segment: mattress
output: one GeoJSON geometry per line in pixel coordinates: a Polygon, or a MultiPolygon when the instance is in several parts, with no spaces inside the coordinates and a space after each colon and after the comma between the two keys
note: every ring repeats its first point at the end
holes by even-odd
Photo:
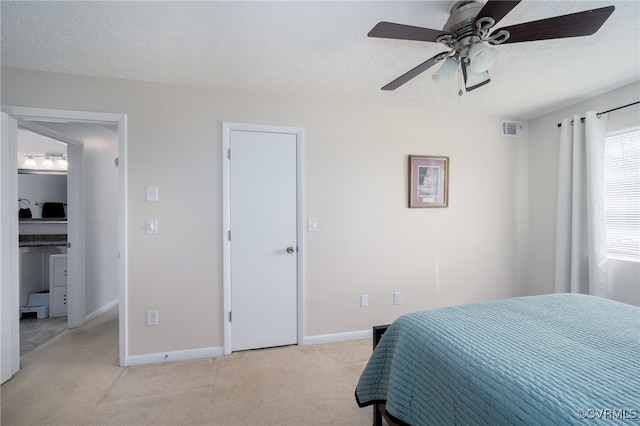
{"type": "Polygon", "coordinates": [[[384,402],[388,414],[400,424],[419,425],[550,425],[573,424],[640,424],[640,308],[609,300],[580,294],[555,294],[508,299],[415,312],[400,317],[387,329],[362,373],[356,388],[356,401],[361,407],[384,402]]]}

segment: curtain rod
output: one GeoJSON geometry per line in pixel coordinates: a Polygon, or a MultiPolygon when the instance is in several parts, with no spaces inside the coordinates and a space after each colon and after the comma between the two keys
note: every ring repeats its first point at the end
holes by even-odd
{"type": "MultiPolygon", "coordinates": [[[[608,111],[598,112],[596,115],[598,116],[621,109],[629,107],[635,105],[640,104],[640,100],[632,103],[614,108],[607,110],[608,111]]],[[[581,122],[584,122],[585,118],[581,116],[581,122]]],[[[556,127],[561,127],[562,123],[558,123],[556,127]]],[[[572,122],[570,123],[573,123],[573,119],[572,122]]]]}

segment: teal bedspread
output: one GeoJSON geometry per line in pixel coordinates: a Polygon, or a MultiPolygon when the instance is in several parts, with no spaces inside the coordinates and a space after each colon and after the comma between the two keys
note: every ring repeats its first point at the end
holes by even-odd
{"type": "Polygon", "coordinates": [[[416,426],[429,425],[495,425],[640,424],[640,308],[592,296],[572,294],[556,294],[516,298],[415,312],[400,317],[387,329],[365,368],[356,387],[356,400],[361,407],[377,403],[386,403],[386,411],[400,423],[416,426]]]}

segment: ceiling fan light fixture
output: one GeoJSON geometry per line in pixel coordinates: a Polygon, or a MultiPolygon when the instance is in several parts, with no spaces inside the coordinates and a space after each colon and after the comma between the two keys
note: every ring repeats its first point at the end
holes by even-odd
{"type": "Polygon", "coordinates": [[[444,62],[437,72],[432,75],[432,79],[437,83],[441,83],[451,79],[455,73],[457,69],[459,64],[457,60],[449,56],[444,62]]]}
{"type": "Polygon", "coordinates": [[[479,73],[472,72],[467,69],[466,75],[465,86],[467,90],[472,90],[485,84],[489,82],[490,78],[489,73],[486,71],[479,73]]]}
{"type": "Polygon", "coordinates": [[[498,57],[498,52],[495,48],[488,46],[481,42],[477,42],[469,48],[468,57],[470,62],[468,67],[471,72],[476,73],[481,73],[486,71],[494,65],[498,57]]]}

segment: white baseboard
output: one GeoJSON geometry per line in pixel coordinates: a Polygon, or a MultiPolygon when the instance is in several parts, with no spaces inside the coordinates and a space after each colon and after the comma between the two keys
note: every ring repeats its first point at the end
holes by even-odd
{"type": "Polygon", "coordinates": [[[85,317],[85,323],[88,322],[104,313],[113,307],[119,304],[119,299],[117,298],[110,302],[91,313],[85,317]]]}
{"type": "MultiPolygon", "coordinates": [[[[152,364],[208,358],[219,357],[224,355],[224,346],[211,347],[187,350],[134,355],[127,357],[126,366],[130,366],[152,364]]],[[[302,345],[309,345],[329,343],[372,338],[372,329],[366,330],[304,337],[302,345]]]]}
{"type": "Polygon", "coordinates": [[[367,329],[369,330],[364,330],[332,334],[319,335],[313,336],[308,336],[304,337],[302,344],[305,345],[309,345],[329,343],[363,339],[372,338],[372,329],[367,329]]]}
{"type": "Polygon", "coordinates": [[[126,366],[130,366],[150,364],[179,361],[191,360],[205,358],[210,358],[222,356],[224,352],[222,346],[215,347],[212,347],[186,350],[165,352],[127,356],[126,366]]]}

